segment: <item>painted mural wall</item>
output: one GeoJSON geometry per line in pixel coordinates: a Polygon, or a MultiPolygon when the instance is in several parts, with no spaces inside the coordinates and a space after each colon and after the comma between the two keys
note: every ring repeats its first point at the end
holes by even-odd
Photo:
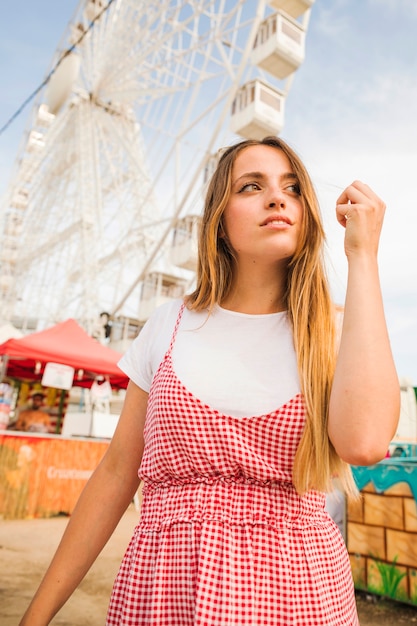
{"type": "Polygon", "coordinates": [[[362,494],[361,501],[348,504],[347,519],[347,540],[355,586],[373,593],[411,604],[417,605],[417,466],[416,445],[404,444],[395,448],[402,448],[403,456],[393,456],[372,467],[357,467],[353,469],[356,482],[362,494]]]}

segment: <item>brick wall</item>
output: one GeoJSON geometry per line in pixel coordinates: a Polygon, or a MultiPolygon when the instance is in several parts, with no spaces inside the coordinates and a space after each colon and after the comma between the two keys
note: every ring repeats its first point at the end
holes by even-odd
{"type": "Polygon", "coordinates": [[[351,563],[355,586],[382,595],[417,605],[417,504],[407,483],[399,482],[383,492],[377,492],[371,483],[362,489],[360,501],[348,504],[347,521],[347,542],[351,563]]]}

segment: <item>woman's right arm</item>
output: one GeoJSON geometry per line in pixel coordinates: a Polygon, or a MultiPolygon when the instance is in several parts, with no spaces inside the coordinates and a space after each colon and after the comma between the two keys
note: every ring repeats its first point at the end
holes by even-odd
{"type": "Polygon", "coordinates": [[[20,626],[46,626],[73,593],[86,574],[109,539],[125,511],[131,502],[139,485],[138,470],[143,452],[143,430],[145,422],[148,394],[130,380],[118,425],[107,452],[87,483],[77,503],[60,543],[48,569],[32,601],[20,622],[20,626]]]}

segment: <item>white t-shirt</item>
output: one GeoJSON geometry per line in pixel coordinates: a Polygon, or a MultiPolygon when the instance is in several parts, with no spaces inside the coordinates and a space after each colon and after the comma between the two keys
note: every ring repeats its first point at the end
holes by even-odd
{"type": "MultiPolygon", "coordinates": [[[[291,327],[286,312],[261,315],[253,315],[234,312],[216,306],[211,314],[184,310],[172,353],[173,369],[183,385],[198,399],[223,414],[236,417],[246,417],[267,414],[277,409],[300,392],[300,387],[291,327]]],[[[120,368],[143,390],[149,391],[153,377],[169,346],[182,300],[175,300],[156,309],[119,363],[120,368]]]]}

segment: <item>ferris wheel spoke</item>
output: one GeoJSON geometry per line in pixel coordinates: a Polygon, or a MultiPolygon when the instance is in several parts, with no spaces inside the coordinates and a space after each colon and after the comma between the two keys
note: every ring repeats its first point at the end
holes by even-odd
{"type": "Polygon", "coordinates": [[[260,24],[274,12],[264,0],[162,0],[152,3],[145,0],[114,0],[109,4],[81,0],[53,62],[59,62],[34,107],[32,119],[2,211],[3,252],[0,259],[0,288],[3,316],[9,319],[38,318],[40,327],[65,315],[88,321],[102,310],[133,317],[138,311],[142,285],[149,272],[160,271],[180,277],[182,286],[193,280],[193,271],[184,267],[173,267],[169,259],[169,241],[179,218],[201,213],[205,169],[219,148],[237,137],[229,126],[233,101],[243,83],[260,78],[288,91],[292,78],[276,79],[252,63],[252,52],[260,24]]]}

